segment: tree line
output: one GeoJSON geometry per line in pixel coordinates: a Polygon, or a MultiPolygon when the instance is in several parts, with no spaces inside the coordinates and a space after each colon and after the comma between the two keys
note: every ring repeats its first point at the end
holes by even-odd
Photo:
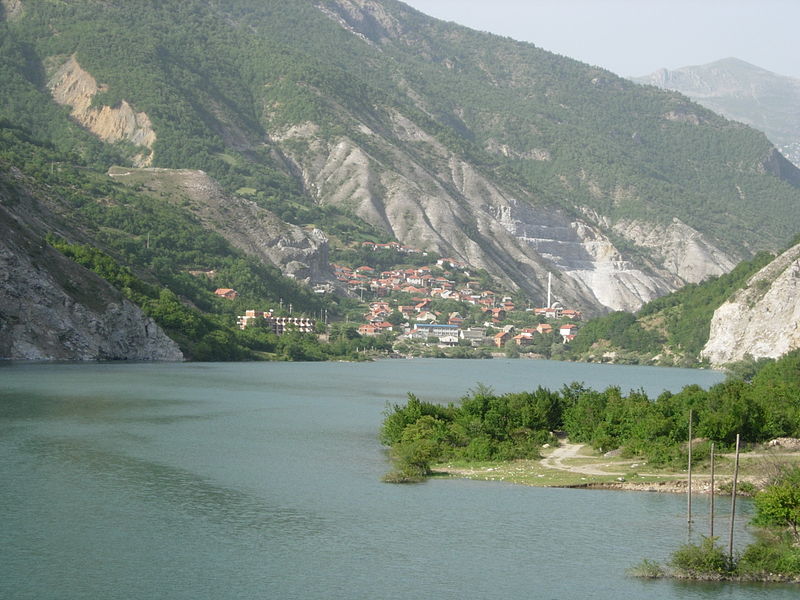
{"type": "Polygon", "coordinates": [[[380,440],[389,448],[396,468],[390,479],[403,480],[419,478],[429,474],[431,464],[454,459],[473,461],[538,458],[542,443],[557,443],[555,432],[563,432],[573,441],[586,443],[603,452],[620,449],[625,456],[643,457],[653,466],[682,466],[686,464],[689,417],[691,412],[694,436],[702,440],[694,445],[693,461],[703,461],[712,442],[720,449],[731,449],[738,433],[744,443],[755,444],[779,437],[800,437],[800,349],[776,361],[762,362],[758,371],[749,380],[731,378],[706,390],[693,384],[676,393],[665,392],[653,399],[640,390],[624,393],[617,386],[598,391],[575,382],[556,391],[540,387],[530,392],[496,394],[482,384],[455,403],[444,405],[426,402],[409,393],[407,403],[393,405],[387,409],[380,433],[380,440]]]}

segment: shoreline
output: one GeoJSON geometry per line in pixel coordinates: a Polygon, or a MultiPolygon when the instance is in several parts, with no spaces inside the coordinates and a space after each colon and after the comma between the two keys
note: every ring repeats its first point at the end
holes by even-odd
{"type": "MultiPolygon", "coordinates": [[[[536,459],[521,459],[510,461],[464,463],[442,463],[431,465],[432,476],[501,482],[538,487],[550,487],[686,494],[688,486],[688,475],[686,471],[652,472],[645,461],[597,455],[586,444],[577,444],[562,438],[561,444],[545,450],[545,454],[536,459]]],[[[768,482],[770,469],[777,462],[800,463],[800,442],[793,440],[781,440],[782,444],[767,448],[760,448],[741,455],[743,467],[738,479],[737,496],[750,496],[768,482]]],[[[720,455],[726,462],[720,461],[714,484],[714,495],[729,495],[733,478],[733,466],[729,456],[720,455]]],[[[699,468],[692,476],[692,493],[702,497],[711,494],[710,474],[699,468]]]]}

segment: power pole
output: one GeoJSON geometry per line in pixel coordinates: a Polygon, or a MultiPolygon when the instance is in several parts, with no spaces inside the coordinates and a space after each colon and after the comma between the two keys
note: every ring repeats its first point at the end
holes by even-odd
{"type": "Polygon", "coordinates": [[[689,526],[689,530],[691,530],[692,516],[692,415],[693,417],[692,409],[689,410],[689,422],[688,435],[689,439],[688,452],[688,467],[687,506],[687,522],[689,526]]]}
{"type": "Polygon", "coordinates": [[[711,448],[710,480],[710,532],[709,537],[713,538],[714,536],[715,501],[715,446],[712,441],[711,448]]]}
{"type": "Polygon", "coordinates": [[[733,557],[733,547],[734,531],[736,496],[738,480],[739,463],[740,443],[740,435],[737,433],[736,440],[736,449],[734,475],[732,487],[731,512],[729,538],[729,559],[732,563],[733,557]]]}

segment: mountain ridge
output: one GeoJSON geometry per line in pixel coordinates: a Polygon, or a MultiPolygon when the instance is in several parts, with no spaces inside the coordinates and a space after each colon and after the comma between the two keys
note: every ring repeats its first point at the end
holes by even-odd
{"type": "Polygon", "coordinates": [[[649,75],[630,78],[634,81],[680,92],[697,102],[730,119],[745,123],[764,132],[773,143],[795,164],[800,164],[800,116],[795,108],[800,98],[800,79],[775,73],[737,58],[730,57],[702,65],[688,66],[675,69],[660,69],[649,75]]]}
{"type": "MultiPolygon", "coordinates": [[[[240,237],[248,226],[222,227],[224,208],[242,215],[277,214],[305,245],[315,229],[329,241],[331,255],[365,239],[392,239],[482,268],[535,302],[543,302],[548,274],[555,275],[557,300],[591,314],[633,308],[684,285],[723,273],[761,249],[776,250],[800,230],[800,175],[759,132],[725,119],[677,94],[639,86],[607,72],[523,43],[431,19],[399,2],[370,0],[171,2],[143,5],[85,0],[62,4],[25,0],[22,10],[0,23],[0,73],[7,84],[0,93],[0,116],[103,174],[115,163],[131,167],[150,159],[154,168],[208,177],[207,186],[220,188],[213,210],[168,194],[171,210],[184,210],[205,231],[240,237]],[[67,62],[97,83],[86,110],[129,108],[123,121],[144,113],[153,133],[109,143],[94,134],[54,101],[50,73],[67,62]],[[139,143],[151,138],[152,151],[139,143]]],[[[262,254],[258,260],[305,280],[309,275],[290,263],[304,263],[321,281],[328,277],[314,259],[262,254]]],[[[97,246],[109,246],[114,218],[134,219],[123,200],[102,219],[97,246]]],[[[102,197],[81,200],[86,213],[104,211],[102,197]]],[[[155,170],[139,185],[159,187],[155,170]]],[[[134,244],[148,232],[128,228],[134,244]]],[[[267,246],[277,246],[280,237],[265,236],[267,246]]],[[[166,264],[153,259],[165,278],[166,264]]],[[[325,255],[320,236],[317,256],[325,255]]]]}

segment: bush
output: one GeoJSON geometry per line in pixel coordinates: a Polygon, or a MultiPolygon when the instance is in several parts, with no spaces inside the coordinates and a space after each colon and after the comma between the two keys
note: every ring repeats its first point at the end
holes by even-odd
{"type": "Polygon", "coordinates": [[[643,559],[642,562],[635,566],[628,569],[627,574],[633,577],[652,579],[664,577],[666,573],[662,566],[657,562],[647,559],[643,559]]]}
{"type": "Polygon", "coordinates": [[[796,575],[800,575],[800,548],[792,546],[789,541],[780,539],[768,539],[764,538],[748,546],[740,558],[738,565],[738,570],[741,575],[796,575]]]}
{"type": "Polygon", "coordinates": [[[732,573],[734,566],[720,545],[716,544],[717,537],[704,537],[701,543],[697,545],[689,543],[682,546],[673,553],[669,564],[680,573],[691,576],[702,575],[722,575],[732,573]]]}
{"type": "Polygon", "coordinates": [[[755,505],[757,512],[754,521],[757,525],[787,528],[791,531],[795,541],[800,542],[800,467],[786,473],[777,481],[755,495],[755,505]]]}

